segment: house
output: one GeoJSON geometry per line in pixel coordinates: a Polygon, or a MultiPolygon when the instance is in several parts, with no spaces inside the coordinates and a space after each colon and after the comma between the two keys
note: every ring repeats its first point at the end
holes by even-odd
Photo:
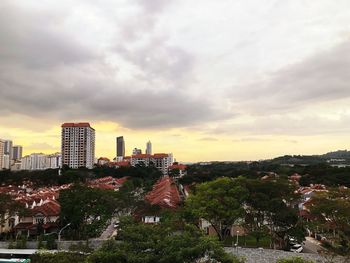
{"type": "Polygon", "coordinates": [[[19,217],[17,216],[13,218],[15,224],[13,228],[16,235],[20,235],[24,234],[28,236],[36,235],[40,233],[46,234],[45,233],[57,232],[59,226],[58,222],[60,211],[60,206],[58,202],[54,200],[48,199],[40,202],[30,209],[28,215],[19,217]]]}
{"type": "Polygon", "coordinates": [[[159,212],[163,209],[168,209],[173,210],[177,209],[181,201],[180,193],[177,186],[174,181],[174,179],[168,176],[165,176],[158,180],[153,187],[153,189],[145,196],[145,200],[152,208],[157,207],[160,209],[148,209],[147,211],[143,211],[141,217],[142,222],[147,223],[156,223],[160,221],[160,217],[159,212]]]}

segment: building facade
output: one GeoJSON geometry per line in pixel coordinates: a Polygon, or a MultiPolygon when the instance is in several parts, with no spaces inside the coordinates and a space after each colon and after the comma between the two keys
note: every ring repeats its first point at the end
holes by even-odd
{"type": "Polygon", "coordinates": [[[146,144],[146,154],[152,154],[152,145],[151,141],[148,141],[146,144]]]}
{"type": "Polygon", "coordinates": [[[61,125],[62,129],[62,141],[61,145],[62,161],[62,165],[67,165],[71,168],[75,168],[84,167],[91,169],[93,168],[95,157],[95,130],[91,127],[89,123],[65,123],[61,125]]]}
{"type": "Polygon", "coordinates": [[[46,156],[42,153],[32,153],[32,154],[24,156],[21,160],[21,170],[45,170],[46,168],[46,156]]]}
{"type": "Polygon", "coordinates": [[[9,169],[12,163],[12,159],[13,151],[12,147],[13,143],[11,140],[4,140],[4,151],[3,164],[3,168],[5,169],[9,169]]]}
{"type": "Polygon", "coordinates": [[[120,136],[116,138],[116,154],[117,160],[121,159],[122,160],[125,156],[125,142],[123,136],[120,136]]]}
{"type": "Polygon", "coordinates": [[[137,148],[134,148],[132,152],[133,155],[138,155],[142,154],[142,150],[137,148]]]}
{"type": "Polygon", "coordinates": [[[62,157],[61,153],[56,153],[54,154],[46,155],[45,162],[46,169],[57,169],[61,168],[62,161],[62,157]]]}
{"type": "Polygon", "coordinates": [[[23,148],[22,146],[16,145],[14,146],[13,147],[13,151],[12,160],[16,161],[21,159],[22,158],[23,148]]]}
{"type": "Polygon", "coordinates": [[[131,166],[141,165],[146,166],[153,165],[160,171],[161,171],[164,176],[168,175],[169,169],[169,168],[173,163],[173,156],[170,152],[169,154],[163,153],[159,153],[154,155],[146,154],[136,154],[131,156],[131,158],[130,162],[131,166]]]}
{"type": "Polygon", "coordinates": [[[0,169],[1,171],[4,167],[4,141],[0,139],[0,169]]]}

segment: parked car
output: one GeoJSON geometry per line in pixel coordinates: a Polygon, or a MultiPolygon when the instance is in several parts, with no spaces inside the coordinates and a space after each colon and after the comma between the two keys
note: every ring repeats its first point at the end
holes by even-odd
{"type": "Polygon", "coordinates": [[[300,244],[294,244],[292,245],[291,246],[290,251],[293,252],[297,253],[301,253],[303,250],[303,246],[300,244]]]}

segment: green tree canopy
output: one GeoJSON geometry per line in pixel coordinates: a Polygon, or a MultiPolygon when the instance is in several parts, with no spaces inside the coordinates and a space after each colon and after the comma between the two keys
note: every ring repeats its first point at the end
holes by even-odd
{"type": "Polygon", "coordinates": [[[243,218],[245,212],[243,206],[248,196],[248,191],[240,182],[240,180],[227,178],[220,178],[213,181],[201,184],[196,187],[195,192],[186,201],[185,206],[188,211],[196,217],[205,219],[213,226],[217,233],[220,240],[225,239],[228,235],[227,231],[238,219],[243,218]]]}
{"type": "MultiPolygon", "coordinates": [[[[129,218],[121,221],[121,229],[118,235],[120,241],[118,242],[111,240],[104,244],[102,248],[90,256],[88,260],[89,263],[107,263],[111,262],[138,263],[154,263],[152,262],[166,263],[170,262],[175,263],[189,263],[205,257],[222,263],[239,262],[236,258],[226,254],[220,244],[214,239],[203,235],[198,229],[193,226],[187,226],[181,231],[174,231],[174,228],[166,224],[151,225],[138,223],[129,218]]],[[[206,261],[210,263],[215,261],[206,261]]]]}
{"type": "Polygon", "coordinates": [[[312,200],[311,212],[316,218],[316,225],[325,230],[329,231],[328,237],[331,241],[330,243],[326,243],[328,249],[336,254],[344,256],[350,260],[350,189],[343,189],[339,191],[339,189],[334,189],[330,191],[317,194],[312,200]]]}
{"type": "Polygon", "coordinates": [[[61,191],[60,196],[58,200],[61,206],[60,219],[63,225],[71,223],[70,228],[66,231],[71,233],[74,238],[84,238],[97,236],[105,226],[107,220],[111,218],[116,208],[116,196],[115,192],[108,190],[104,190],[92,188],[77,184],[68,189],[61,191]]]}

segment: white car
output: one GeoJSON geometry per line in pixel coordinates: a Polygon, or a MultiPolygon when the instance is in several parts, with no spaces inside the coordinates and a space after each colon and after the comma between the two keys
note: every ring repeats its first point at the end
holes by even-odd
{"type": "Polygon", "coordinates": [[[303,251],[303,246],[300,244],[295,244],[291,246],[290,250],[291,252],[300,253],[303,251]]]}

